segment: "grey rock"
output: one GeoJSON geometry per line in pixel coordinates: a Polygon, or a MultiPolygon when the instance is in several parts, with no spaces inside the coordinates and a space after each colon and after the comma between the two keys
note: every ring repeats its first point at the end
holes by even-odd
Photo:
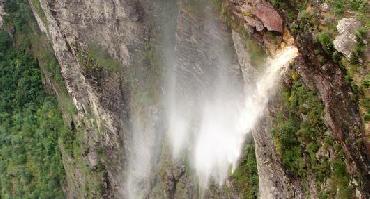
{"type": "Polygon", "coordinates": [[[264,0],[255,1],[251,0],[241,1],[243,0],[228,0],[226,1],[231,8],[233,14],[243,22],[244,22],[249,26],[255,28],[258,32],[262,31],[266,29],[269,31],[273,31],[281,33],[283,32],[283,21],[280,15],[273,7],[270,3],[264,0]]]}
{"type": "Polygon", "coordinates": [[[361,26],[361,22],[353,18],[344,18],[339,21],[337,25],[337,29],[339,34],[335,39],[333,43],[336,50],[342,53],[348,58],[350,58],[354,49],[355,48],[357,43],[356,38],[356,32],[361,26]]]}
{"type": "Polygon", "coordinates": [[[326,3],[324,3],[320,5],[320,8],[322,12],[328,12],[330,9],[329,5],[326,3]]]}
{"type": "Polygon", "coordinates": [[[98,159],[96,151],[92,151],[88,153],[87,157],[89,162],[89,165],[91,168],[95,168],[96,167],[98,163],[98,159]]]}

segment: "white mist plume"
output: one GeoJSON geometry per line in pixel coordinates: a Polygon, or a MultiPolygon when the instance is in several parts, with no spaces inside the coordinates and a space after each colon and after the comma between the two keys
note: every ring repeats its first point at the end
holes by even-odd
{"type": "Polygon", "coordinates": [[[199,178],[199,182],[202,187],[206,187],[210,179],[214,180],[221,185],[227,176],[230,169],[234,170],[240,157],[245,137],[255,126],[260,118],[264,113],[269,98],[274,92],[275,88],[278,83],[282,69],[289,64],[292,59],[296,57],[298,52],[295,47],[286,47],[282,51],[272,58],[268,59],[265,70],[256,80],[254,88],[247,91],[244,100],[231,97],[228,97],[228,90],[234,90],[231,88],[223,87],[221,82],[218,90],[214,96],[210,96],[206,99],[202,99],[203,103],[201,109],[197,128],[187,126],[191,123],[187,117],[174,117],[170,119],[170,124],[172,132],[171,141],[176,155],[184,144],[185,140],[188,140],[187,148],[193,153],[190,157],[190,162],[194,167],[195,171],[199,178]]]}
{"type": "Polygon", "coordinates": [[[285,47],[282,51],[272,58],[268,60],[264,73],[258,78],[256,78],[256,85],[255,90],[247,91],[243,107],[238,107],[238,105],[227,102],[223,102],[209,103],[204,107],[200,130],[196,142],[194,154],[195,169],[200,179],[200,185],[207,185],[208,181],[210,177],[222,184],[227,175],[228,171],[231,165],[233,171],[237,165],[237,162],[240,157],[242,147],[246,134],[250,132],[255,126],[260,118],[264,113],[269,97],[272,95],[280,77],[281,69],[285,67],[296,57],[298,52],[295,47],[285,47]]]}
{"type": "Polygon", "coordinates": [[[150,189],[150,178],[152,174],[153,164],[156,153],[158,146],[158,132],[155,131],[155,125],[157,117],[155,115],[156,111],[151,109],[146,112],[149,116],[146,118],[143,116],[136,113],[132,113],[132,136],[129,143],[130,151],[128,155],[127,174],[125,185],[125,190],[123,190],[123,194],[125,198],[135,199],[140,198],[145,198],[146,191],[150,189]]]}

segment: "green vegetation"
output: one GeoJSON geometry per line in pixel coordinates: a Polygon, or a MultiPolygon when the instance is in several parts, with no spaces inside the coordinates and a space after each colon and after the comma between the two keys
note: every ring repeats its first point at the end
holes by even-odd
{"type": "Polygon", "coordinates": [[[79,61],[83,67],[85,74],[87,78],[95,83],[98,89],[101,85],[101,82],[108,73],[119,72],[121,64],[117,59],[112,58],[109,54],[106,49],[99,45],[95,43],[90,43],[86,49],[80,50],[78,55],[79,61]]]}
{"type": "Polygon", "coordinates": [[[95,60],[96,64],[97,65],[102,66],[108,70],[111,71],[117,71],[120,67],[121,65],[119,61],[111,57],[106,50],[97,44],[91,43],[88,47],[88,56],[95,60]]]}
{"type": "Polygon", "coordinates": [[[362,12],[366,11],[367,1],[365,0],[326,0],[326,1],[333,9],[333,13],[337,16],[342,16],[348,12],[354,11],[357,12],[362,12]]]}
{"type": "Polygon", "coordinates": [[[64,126],[64,122],[57,106],[56,100],[47,94],[44,90],[42,82],[41,72],[37,61],[25,50],[14,47],[13,42],[7,32],[1,31],[0,36],[0,137],[0,198],[64,198],[64,194],[62,188],[65,182],[65,174],[58,145],[58,138],[67,131],[64,126]]]}
{"type": "MultiPolygon", "coordinates": [[[[67,99],[67,95],[57,62],[46,40],[38,31],[27,2],[23,0],[17,1],[6,1],[5,8],[6,12],[4,28],[13,31],[12,37],[5,31],[0,31],[0,72],[1,76],[0,101],[0,171],[0,198],[64,198],[63,186],[65,186],[65,173],[58,144],[59,138],[69,132],[64,126],[64,122],[55,99],[44,91],[43,81],[51,81],[55,90],[61,91],[58,97],[67,99]]],[[[66,108],[70,101],[65,100],[63,105],[58,104],[66,110],[73,111],[66,108]]]]}
{"type": "Polygon", "coordinates": [[[57,94],[58,104],[63,112],[63,116],[70,122],[72,117],[76,112],[74,105],[66,89],[57,59],[55,58],[53,50],[50,45],[46,36],[40,32],[37,24],[33,16],[30,8],[26,0],[13,0],[11,1],[6,1],[5,9],[6,11],[4,29],[10,30],[14,29],[14,41],[16,49],[22,49],[28,52],[37,59],[43,75],[46,81],[50,83],[52,88],[57,94]]]}
{"type": "Polygon", "coordinates": [[[255,154],[255,149],[252,137],[249,138],[252,140],[250,143],[246,143],[244,147],[244,150],[243,157],[240,161],[239,165],[232,175],[233,184],[238,191],[238,193],[242,194],[242,198],[247,199],[252,199],[257,198],[258,194],[258,179],[257,166],[257,162],[255,154]]]}
{"type": "MultiPolygon", "coordinates": [[[[344,155],[340,144],[335,142],[324,123],[323,105],[314,92],[309,90],[303,85],[299,79],[293,78],[294,83],[290,86],[285,87],[281,95],[282,101],[282,106],[281,110],[276,116],[274,122],[273,135],[275,144],[278,152],[282,158],[282,162],[288,173],[294,177],[302,179],[303,184],[308,190],[308,178],[314,177],[317,187],[322,198],[331,198],[335,197],[344,198],[351,198],[353,193],[353,189],[350,184],[350,177],[346,170],[346,166],[343,160],[344,155]]],[[[292,72],[292,76],[296,76],[296,72],[292,72]]]]}
{"type": "Polygon", "coordinates": [[[60,68],[46,36],[39,31],[38,26],[33,16],[27,0],[7,0],[5,6],[6,12],[4,30],[11,30],[12,36],[3,31],[0,35],[0,70],[1,77],[0,86],[1,104],[5,104],[0,109],[0,198],[65,198],[62,188],[66,186],[66,181],[69,180],[69,190],[75,193],[82,193],[78,197],[97,198],[102,198],[103,190],[103,182],[107,175],[104,167],[99,159],[96,167],[90,168],[85,157],[89,148],[85,136],[85,124],[77,124],[75,120],[76,114],[76,109],[66,89],[64,81],[60,72],[60,68]],[[44,91],[44,87],[56,94],[54,98],[44,91]]]}
{"type": "Polygon", "coordinates": [[[370,99],[368,98],[366,98],[361,101],[361,105],[366,109],[366,112],[364,114],[364,119],[367,123],[368,122],[370,121],[370,99]]]}
{"type": "Polygon", "coordinates": [[[326,32],[323,32],[319,34],[317,40],[318,38],[318,40],[323,48],[326,54],[331,55],[333,54],[335,50],[334,47],[331,35],[330,34],[326,32]]]}
{"type": "MultiPolygon", "coordinates": [[[[370,24],[369,18],[370,16],[368,11],[369,5],[367,0],[325,0],[320,2],[311,0],[304,1],[292,0],[271,0],[274,6],[284,13],[286,19],[290,29],[297,40],[303,40],[297,42],[304,43],[312,36],[315,46],[323,48],[316,48],[314,53],[321,65],[331,61],[345,73],[345,80],[352,88],[353,96],[352,100],[359,105],[365,124],[365,133],[369,132],[368,126],[370,119],[370,97],[369,80],[370,65],[366,57],[365,53],[367,46],[366,42],[370,24]],[[349,59],[334,49],[333,41],[338,34],[336,26],[338,21],[345,17],[348,18],[355,18],[361,22],[362,26],[357,33],[357,45],[353,51],[350,59],[349,59]],[[324,2],[328,5],[327,9],[323,9],[324,2]]],[[[294,141],[297,143],[302,143],[297,137],[294,141]]],[[[289,166],[297,168],[298,163],[289,166]]],[[[293,155],[301,155],[305,160],[304,154],[290,154],[293,155]]]]}
{"type": "Polygon", "coordinates": [[[39,0],[32,0],[31,2],[34,8],[37,13],[37,14],[40,18],[46,27],[47,28],[48,23],[46,17],[46,16],[43,10],[42,9],[41,4],[39,0]]]}

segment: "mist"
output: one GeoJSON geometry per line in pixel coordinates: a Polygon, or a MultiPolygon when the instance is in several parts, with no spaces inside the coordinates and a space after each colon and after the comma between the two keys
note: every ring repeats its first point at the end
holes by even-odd
{"type": "MultiPolygon", "coordinates": [[[[186,157],[199,180],[199,185],[206,189],[210,182],[222,185],[227,177],[236,167],[241,154],[246,135],[253,129],[264,114],[269,98],[274,94],[283,70],[297,54],[297,49],[293,47],[287,47],[283,49],[274,56],[267,59],[262,71],[257,74],[244,74],[244,78],[251,79],[248,82],[244,81],[242,71],[237,59],[230,32],[219,17],[215,8],[207,1],[199,1],[193,5],[185,5],[186,8],[196,6],[196,12],[192,13],[188,10],[180,10],[178,15],[175,51],[175,61],[167,64],[170,68],[166,78],[168,83],[164,88],[168,88],[167,99],[165,107],[167,111],[168,141],[172,147],[172,154],[174,159],[186,157]]],[[[191,2],[185,0],[185,4],[191,2]]]]}
{"type": "Polygon", "coordinates": [[[232,39],[231,32],[222,21],[213,5],[206,0],[194,1],[185,0],[173,1],[160,0],[160,13],[155,22],[160,29],[159,33],[157,49],[160,55],[163,72],[161,89],[163,93],[159,102],[156,106],[162,114],[156,114],[154,110],[147,115],[133,115],[133,134],[130,146],[128,171],[126,182],[127,198],[146,198],[144,192],[150,189],[150,180],[160,154],[161,146],[166,142],[170,147],[173,161],[185,158],[190,165],[192,173],[197,176],[199,185],[205,190],[211,182],[222,186],[226,179],[236,168],[242,152],[243,144],[247,135],[253,129],[264,114],[269,99],[275,92],[284,69],[297,54],[297,49],[293,47],[286,47],[274,56],[268,59],[260,72],[256,74],[243,74],[236,55],[232,39]],[[158,131],[157,124],[163,124],[163,128],[158,131]],[[245,82],[243,77],[251,80],[245,82]]]}
{"type": "Polygon", "coordinates": [[[246,134],[250,132],[255,127],[259,120],[263,115],[269,99],[274,93],[279,82],[279,78],[284,69],[297,54],[297,49],[293,47],[286,47],[279,53],[268,60],[265,70],[259,77],[255,78],[255,88],[245,85],[254,89],[247,90],[242,105],[228,101],[219,101],[215,103],[206,103],[202,111],[202,119],[200,125],[201,126],[195,144],[194,159],[195,169],[200,179],[200,184],[205,187],[208,183],[209,179],[212,178],[221,185],[224,181],[228,174],[229,169],[234,170],[240,157],[246,134]]]}

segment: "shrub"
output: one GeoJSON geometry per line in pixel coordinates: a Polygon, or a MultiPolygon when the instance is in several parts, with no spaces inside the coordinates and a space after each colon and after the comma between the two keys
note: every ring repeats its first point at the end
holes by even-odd
{"type": "Polygon", "coordinates": [[[328,194],[333,198],[336,194],[338,189],[341,194],[351,193],[352,189],[345,186],[345,179],[349,176],[342,160],[343,156],[341,146],[335,143],[323,120],[324,116],[323,105],[314,92],[309,90],[301,83],[299,79],[293,80],[293,85],[285,87],[282,93],[282,105],[281,112],[277,114],[274,120],[272,132],[276,148],[281,156],[284,167],[291,174],[295,177],[301,179],[303,183],[307,182],[307,178],[309,174],[313,174],[316,180],[318,187],[321,187],[323,182],[330,178],[340,179],[333,184],[335,190],[329,190],[325,186],[323,192],[319,193],[323,197],[328,194]],[[327,157],[319,157],[317,154],[321,147],[325,147],[324,150],[328,147],[332,147],[334,145],[338,147],[334,149],[335,153],[331,160],[327,157]],[[335,171],[330,169],[337,166],[335,171]],[[342,165],[337,162],[342,162],[342,165]]]}
{"type": "Polygon", "coordinates": [[[334,51],[334,46],[332,42],[332,38],[330,34],[325,32],[320,33],[317,37],[317,39],[323,48],[325,52],[329,55],[332,55],[333,54],[335,50],[334,51]]]}

